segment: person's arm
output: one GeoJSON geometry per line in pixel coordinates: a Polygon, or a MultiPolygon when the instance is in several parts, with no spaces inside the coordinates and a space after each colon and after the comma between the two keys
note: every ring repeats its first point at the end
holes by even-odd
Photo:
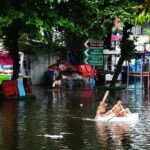
{"type": "Polygon", "coordinates": [[[113,112],[115,110],[116,106],[115,104],[112,109],[109,111],[113,112]]]}
{"type": "Polygon", "coordinates": [[[99,110],[100,108],[99,107],[101,106],[98,106],[96,113],[99,114],[99,110]]]}
{"type": "Polygon", "coordinates": [[[106,108],[107,107],[107,103],[104,103],[104,107],[106,108]]]}
{"type": "Polygon", "coordinates": [[[121,111],[125,110],[124,109],[123,105],[121,108],[121,111]]]}

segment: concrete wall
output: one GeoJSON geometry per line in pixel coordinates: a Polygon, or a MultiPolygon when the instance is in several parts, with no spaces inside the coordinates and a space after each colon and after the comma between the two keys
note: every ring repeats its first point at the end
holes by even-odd
{"type": "Polygon", "coordinates": [[[30,74],[32,82],[33,85],[37,85],[46,84],[45,76],[45,72],[47,71],[48,66],[54,64],[58,58],[59,57],[55,55],[51,55],[49,56],[45,54],[38,54],[40,55],[36,55],[36,57],[34,56],[30,56],[30,68],[31,66],[30,70],[30,74]]]}

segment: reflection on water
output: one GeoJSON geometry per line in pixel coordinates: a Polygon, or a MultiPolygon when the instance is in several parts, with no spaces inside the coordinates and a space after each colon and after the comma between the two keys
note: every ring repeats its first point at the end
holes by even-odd
{"type": "Polygon", "coordinates": [[[10,100],[11,101],[6,100],[5,102],[4,100],[3,106],[1,110],[0,122],[2,123],[0,123],[1,133],[0,131],[1,136],[0,140],[2,144],[0,145],[1,149],[13,149],[11,150],[17,149],[17,140],[16,136],[17,130],[17,112],[18,102],[16,101],[14,102],[10,100]]]}
{"type": "Polygon", "coordinates": [[[109,146],[110,141],[112,142],[111,144],[111,148],[110,148],[111,150],[113,146],[113,149],[122,149],[129,148],[127,149],[132,148],[128,145],[130,145],[130,138],[126,135],[130,135],[133,134],[134,130],[133,126],[131,125],[133,124],[124,124],[126,123],[122,124],[116,123],[110,124],[104,123],[106,124],[102,123],[96,123],[96,127],[98,136],[101,146],[102,149],[107,149],[109,146]],[[124,145],[125,143],[125,147],[124,145]]]}
{"type": "Polygon", "coordinates": [[[97,123],[93,120],[95,116],[97,106],[99,102],[102,98],[105,92],[97,88],[75,89],[46,89],[43,87],[34,87],[33,91],[37,98],[36,100],[22,100],[18,101],[12,100],[5,100],[0,102],[0,149],[5,150],[49,150],[101,150],[141,150],[150,149],[150,105],[149,94],[145,94],[140,88],[135,88],[131,85],[128,90],[121,91],[117,92],[110,92],[107,101],[109,110],[114,104],[114,100],[118,97],[122,97],[125,107],[129,107],[132,112],[139,113],[140,118],[139,123],[135,124],[131,124],[97,123]]]}

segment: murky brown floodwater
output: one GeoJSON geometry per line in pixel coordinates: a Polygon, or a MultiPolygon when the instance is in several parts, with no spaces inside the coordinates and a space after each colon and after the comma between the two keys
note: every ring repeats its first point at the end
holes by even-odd
{"type": "Polygon", "coordinates": [[[139,123],[135,124],[130,124],[126,123],[122,124],[106,124],[108,123],[103,124],[97,123],[91,120],[95,117],[96,109],[99,101],[103,96],[105,92],[97,88],[89,89],[49,89],[42,87],[34,87],[33,93],[37,96],[37,100],[22,100],[18,101],[12,100],[2,100],[0,104],[0,150],[150,150],[150,104],[149,95],[144,94],[138,86],[133,85],[129,87],[128,91],[111,92],[107,100],[108,105],[109,109],[114,104],[114,100],[118,97],[122,97],[124,101],[124,106],[129,107],[132,112],[138,112],[140,117],[139,123]]]}

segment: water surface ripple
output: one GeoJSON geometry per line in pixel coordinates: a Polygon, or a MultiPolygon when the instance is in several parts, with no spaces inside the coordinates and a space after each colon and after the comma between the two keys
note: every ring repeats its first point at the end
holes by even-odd
{"type": "Polygon", "coordinates": [[[95,116],[96,109],[99,102],[102,98],[105,92],[100,90],[99,88],[73,89],[50,89],[42,87],[34,87],[34,93],[38,98],[35,100],[5,100],[1,101],[0,106],[0,149],[5,150],[150,150],[150,103],[149,94],[145,94],[140,88],[134,88],[134,86],[126,90],[115,92],[110,92],[107,101],[109,110],[115,103],[115,99],[119,97],[123,98],[123,103],[124,107],[129,107],[132,112],[139,113],[140,118],[138,123],[100,123],[93,120],[95,116]]]}

